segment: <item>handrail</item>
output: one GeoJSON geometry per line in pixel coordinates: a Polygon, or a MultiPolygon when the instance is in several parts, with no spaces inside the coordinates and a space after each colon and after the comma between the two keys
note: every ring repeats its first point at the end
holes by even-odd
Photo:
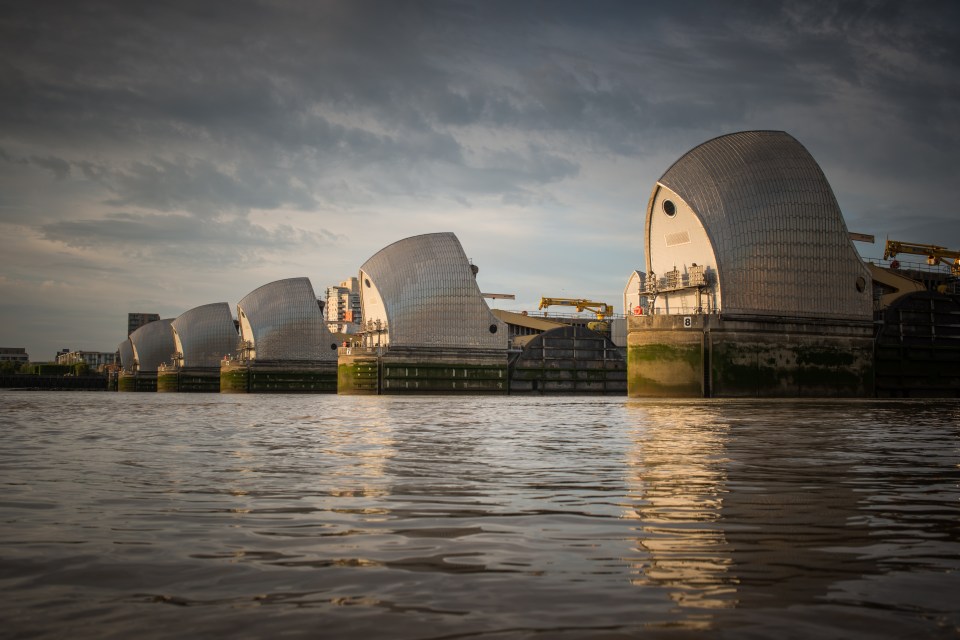
{"type": "Polygon", "coordinates": [[[338,355],[380,355],[388,350],[388,346],[375,346],[371,347],[365,346],[348,346],[346,347],[338,347],[338,355]]]}

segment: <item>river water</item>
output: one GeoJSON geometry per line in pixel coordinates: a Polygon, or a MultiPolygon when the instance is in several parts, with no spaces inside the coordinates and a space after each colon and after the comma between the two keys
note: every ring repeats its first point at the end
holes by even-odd
{"type": "Polygon", "coordinates": [[[1,391],[0,401],[0,637],[141,638],[599,638],[888,638],[960,637],[960,401],[645,401],[614,398],[264,396],[1,391]]]}

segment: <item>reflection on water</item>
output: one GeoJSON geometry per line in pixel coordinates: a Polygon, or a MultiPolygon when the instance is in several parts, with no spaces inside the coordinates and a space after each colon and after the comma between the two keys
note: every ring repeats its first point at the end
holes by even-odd
{"type": "Polygon", "coordinates": [[[735,605],[737,576],[731,572],[731,547],[720,524],[727,488],[726,446],[730,426],[713,412],[696,406],[676,405],[645,407],[634,405],[627,409],[633,415],[632,446],[629,452],[627,481],[630,509],[624,515],[637,520],[637,544],[644,560],[635,565],[633,584],[641,587],[653,584],[667,586],[671,596],[681,607],[718,608],[735,605]]]}
{"type": "Polygon", "coordinates": [[[586,638],[662,637],[702,632],[729,637],[957,637],[960,618],[954,595],[960,568],[960,402],[650,402],[603,398],[406,398],[210,396],[0,392],[0,614],[8,637],[183,637],[586,638]]]}
{"type": "Polygon", "coordinates": [[[634,506],[628,516],[638,519],[638,547],[649,554],[648,564],[640,564],[634,583],[642,586],[650,583],[668,586],[675,601],[682,606],[702,609],[795,606],[825,599],[835,583],[879,572],[875,558],[861,552],[873,544],[868,519],[861,513],[863,496],[857,490],[863,450],[862,429],[837,428],[838,411],[858,412],[863,406],[825,406],[783,403],[768,405],[721,403],[697,407],[685,405],[628,408],[643,413],[635,432],[628,482],[634,506]],[[790,423],[779,422],[778,414],[790,417],[790,423]]]}

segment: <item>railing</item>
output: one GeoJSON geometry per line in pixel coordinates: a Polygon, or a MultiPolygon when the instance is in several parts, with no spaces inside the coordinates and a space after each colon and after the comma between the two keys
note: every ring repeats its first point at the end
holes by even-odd
{"type": "Polygon", "coordinates": [[[913,277],[910,273],[915,273],[921,276],[926,275],[935,275],[943,278],[942,283],[946,293],[960,294],[960,280],[953,276],[949,266],[945,264],[930,265],[925,261],[913,261],[901,260],[896,257],[888,260],[882,259],[867,259],[866,261],[876,266],[892,270],[908,277],[913,277]],[[892,264],[897,262],[897,266],[893,268],[892,264]]]}
{"type": "Polygon", "coordinates": [[[915,271],[927,273],[937,273],[946,275],[950,275],[950,269],[949,265],[943,264],[931,265],[924,261],[916,261],[904,260],[897,257],[890,259],[878,259],[870,258],[865,261],[880,267],[903,271],[915,271]],[[893,268],[892,263],[898,263],[899,267],[893,268]]]}
{"type": "Polygon", "coordinates": [[[388,350],[388,346],[375,346],[371,347],[365,346],[352,346],[342,347],[342,346],[338,348],[338,355],[380,355],[388,350]]]}
{"type": "MultiPolygon", "coordinates": [[[[591,312],[577,313],[538,312],[531,312],[527,311],[527,317],[531,317],[549,320],[551,319],[564,320],[582,320],[593,321],[597,320],[596,314],[591,312]]],[[[621,319],[627,317],[621,313],[613,313],[605,316],[603,320],[621,319]]]]}

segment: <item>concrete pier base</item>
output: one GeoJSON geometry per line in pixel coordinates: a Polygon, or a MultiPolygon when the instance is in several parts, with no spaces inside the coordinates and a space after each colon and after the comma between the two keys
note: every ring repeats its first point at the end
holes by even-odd
{"type": "Polygon", "coordinates": [[[157,392],[157,376],[156,372],[148,372],[124,373],[119,374],[117,385],[118,392],[157,392]]]}
{"type": "Polygon", "coordinates": [[[870,397],[874,395],[873,328],[871,323],[816,321],[805,322],[794,319],[762,318],[732,318],[715,315],[663,315],[630,317],[628,328],[628,395],[632,397],[870,397]]]}
{"type": "Polygon", "coordinates": [[[222,365],[220,371],[220,393],[337,393],[337,371],[335,362],[310,363],[306,362],[283,362],[271,363],[258,362],[254,363],[232,363],[222,365]]]}
{"type": "Polygon", "coordinates": [[[220,393],[220,369],[208,369],[183,369],[162,371],[158,373],[157,382],[157,392],[204,393],[220,393]]]}
{"type": "Polygon", "coordinates": [[[466,394],[507,394],[509,385],[507,354],[503,351],[492,352],[476,349],[405,348],[379,349],[373,348],[341,348],[338,363],[338,394],[351,395],[466,394]]]}

